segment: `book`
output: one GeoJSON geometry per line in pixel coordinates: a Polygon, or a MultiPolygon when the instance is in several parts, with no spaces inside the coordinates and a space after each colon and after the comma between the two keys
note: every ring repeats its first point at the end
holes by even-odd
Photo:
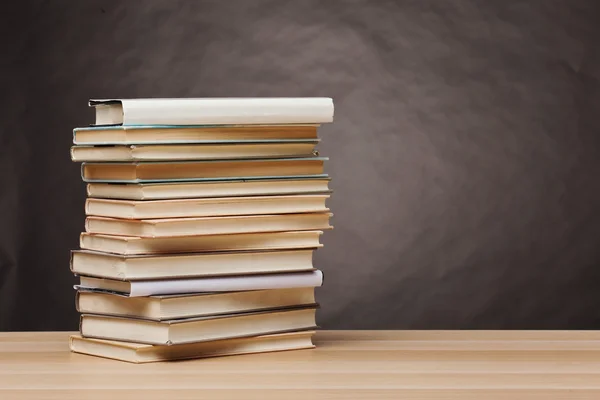
{"type": "Polygon", "coordinates": [[[218,180],[240,180],[258,178],[273,178],[286,176],[295,177],[305,177],[309,176],[322,177],[325,158],[319,157],[309,158],[261,159],[237,160],[220,160],[157,162],[107,163],[82,163],[82,179],[87,182],[120,182],[127,183],[171,181],[218,180]]]}
{"type": "Polygon", "coordinates": [[[330,177],[323,178],[308,178],[260,179],[248,181],[212,181],[181,183],[147,183],[143,184],[137,183],[130,184],[110,183],[87,183],[87,195],[91,198],[104,198],[138,200],[155,200],[193,198],[206,198],[244,196],[254,196],[296,194],[330,193],[329,186],[330,177]]]}
{"type": "Polygon", "coordinates": [[[334,109],[332,98],[180,98],[176,99],[158,98],[146,99],[90,99],[89,106],[95,108],[96,116],[95,125],[214,125],[251,124],[283,124],[306,123],[323,123],[332,122],[334,109]]]}
{"type": "Polygon", "coordinates": [[[176,144],[202,144],[249,143],[264,143],[305,140],[316,141],[318,136],[317,131],[318,125],[258,125],[236,126],[155,126],[97,126],[74,128],[73,133],[73,143],[77,145],[138,145],[149,144],[153,145],[176,144]]]}
{"type": "Polygon", "coordinates": [[[159,200],[142,201],[87,198],[85,205],[85,211],[87,215],[115,218],[130,219],[146,219],[225,216],[303,213],[325,212],[329,210],[325,204],[330,195],[326,194],[311,194],[305,195],[234,197],[183,199],[159,200]]]}
{"type": "Polygon", "coordinates": [[[186,160],[213,160],[236,159],[265,158],[312,157],[318,141],[314,141],[296,142],[292,141],[267,143],[240,143],[214,144],[156,145],[126,145],[104,146],[85,146],[79,145],[71,147],[71,160],[77,162],[145,161],[186,160]]]}
{"type": "Polygon", "coordinates": [[[322,231],[297,231],[289,232],[247,233],[223,235],[204,235],[148,238],[121,236],[95,234],[84,232],[80,234],[80,248],[124,255],[137,254],[191,253],[227,251],[258,250],[312,249],[323,246],[319,241],[322,231]]]}
{"type": "Polygon", "coordinates": [[[226,292],[309,287],[313,288],[321,286],[323,281],[323,275],[321,271],[315,269],[314,271],[273,274],[266,274],[206,277],[179,279],[167,279],[136,281],[126,281],[80,276],[80,285],[76,285],[76,289],[94,289],[120,293],[131,297],[212,292],[226,292]]]}
{"type": "Polygon", "coordinates": [[[300,306],[315,306],[314,288],[308,287],[216,293],[204,293],[169,295],[156,295],[141,297],[131,297],[113,293],[83,289],[78,290],[76,297],[76,306],[78,312],[86,314],[95,314],[139,318],[159,321],[237,313],[281,309],[300,306]]]}
{"type": "Polygon", "coordinates": [[[129,236],[147,238],[200,235],[221,235],[243,233],[279,232],[292,231],[310,231],[331,229],[329,222],[332,213],[305,213],[303,214],[259,215],[208,217],[153,219],[135,220],[88,216],[85,222],[85,228],[86,232],[98,234],[129,236]]]}
{"type": "Polygon", "coordinates": [[[80,329],[81,335],[85,337],[160,345],[168,345],[256,336],[268,334],[281,333],[303,330],[312,330],[316,328],[315,319],[316,306],[306,308],[238,314],[230,314],[225,316],[192,318],[169,321],[155,321],[109,316],[86,314],[81,315],[80,329]]]}
{"type": "Polygon", "coordinates": [[[70,268],[74,274],[121,280],[133,280],[162,279],[222,275],[231,275],[309,271],[314,269],[312,259],[314,249],[302,249],[300,250],[253,251],[187,254],[145,255],[122,255],[84,250],[76,250],[71,252],[70,268]]]}
{"type": "Polygon", "coordinates": [[[166,346],[142,344],[86,338],[76,335],[71,335],[69,345],[72,352],[134,363],[142,363],[191,359],[281,351],[306,349],[315,348],[311,340],[315,331],[301,331],[289,333],[267,335],[252,337],[186,344],[166,346]]]}

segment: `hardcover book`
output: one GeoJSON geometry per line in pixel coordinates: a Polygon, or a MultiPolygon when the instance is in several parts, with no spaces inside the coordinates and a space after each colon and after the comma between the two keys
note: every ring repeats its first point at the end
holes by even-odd
{"type": "Polygon", "coordinates": [[[126,295],[97,290],[79,289],[76,296],[76,303],[77,311],[84,314],[95,314],[139,318],[159,321],[240,313],[282,309],[301,306],[315,306],[314,288],[308,287],[216,293],[198,293],[171,295],[156,295],[140,297],[130,297],[126,295]]]}
{"type": "Polygon", "coordinates": [[[89,101],[90,107],[94,107],[96,111],[95,125],[231,125],[256,124],[310,124],[327,123],[333,121],[334,106],[331,98],[175,98],[170,99],[158,98],[148,98],[144,99],[93,99],[89,101]]]}
{"type": "Polygon", "coordinates": [[[86,232],[98,234],[127,236],[147,238],[185,236],[198,235],[220,235],[248,233],[327,230],[332,228],[329,221],[332,214],[326,212],[323,213],[283,214],[277,215],[259,215],[183,218],[153,219],[135,220],[88,216],[85,222],[86,232]]]}
{"type": "Polygon", "coordinates": [[[228,159],[277,158],[292,158],[297,157],[304,158],[314,156],[317,141],[289,141],[287,142],[259,143],[245,143],[241,142],[222,144],[148,145],[132,145],[92,146],[76,145],[71,148],[71,159],[75,162],[162,161],[224,160],[228,159]]]}
{"type": "Polygon", "coordinates": [[[315,348],[311,340],[315,332],[310,330],[289,333],[266,335],[244,338],[165,346],[86,338],[76,335],[70,336],[70,348],[72,352],[134,363],[142,363],[191,359],[248,354],[281,351],[306,349],[315,348]]]}
{"type": "Polygon", "coordinates": [[[204,235],[144,238],[138,237],[96,234],[84,232],[80,234],[80,247],[84,249],[125,255],[140,254],[150,254],[219,252],[267,250],[314,249],[323,245],[318,241],[323,231],[293,231],[289,232],[245,233],[218,235],[204,235]]]}
{"type": "Polygon", "coordinates": [[[238,314],[232,314],[224,316],[191,318],[169,321],[157,321],[87,314],[81,315],[80,331],[82,336],[94,338],[160,345],[170,345],[247,337],[304,330],[312,330],[316,328],[315,318],[316,308],[312,306],[307,308],[238,314]]]}
{"type": "Polygon", "coordinates": [[[278,214],[289,214],[327,212],[326,201],[330,196],[326,194],[306,194],[308,195],[266,196],[202,198],[140,201],[87,198],[85,205],[85,215],[115,218],[132,219],[146,219],[169,218],[202,217],[231,216],[278,214]]]}
{"type": "Polygon", "coordinates": [[[311,143],[317,141],[317,131],[318,125],[274,125],[216,126],[99,126],[81,127],[73,129],[73,144],[78,145],[181,145],[200,144],[204,145],[213,144],[265,144],[287,142],[307,142],[311,143]]]}
{"type": "Polygon", "coordinates": [[[326,177],[323,172],[325,158],[321,157],[303,158],[267,159],[193,161],[113,163],[81,163],[82,179],[87,182],[112,182],[131,183],[177,181],[193,181],[246,180],[262,178],[275,178],[288,177],[292,178],[309,177],[326,177]]]}
{"type": "Polygon", "coordinates": [[[124,255],[85,250],[75,250],[71,252],[71,270],[74,274],[119,280],[128,280],[169,279],[191,277],[197,277],[235,275],[309,271],[314,269],[312,259],[314,249],[302,249],[298,250],[250,251],[180,254],[146,255],[124,255]]]}
{"type": "Polygon", "coordinates": [[[91,198],[108,198],[115,199],[148,200],[228,197],[241,196],[257,196],[295,194],[329,193],[329,178],[327,176],[314,178],[296,178],[292,177],[276,179],[239,180],[221,181],[179,182],[145,183],[87,183],[87,195],[91,198]]]}

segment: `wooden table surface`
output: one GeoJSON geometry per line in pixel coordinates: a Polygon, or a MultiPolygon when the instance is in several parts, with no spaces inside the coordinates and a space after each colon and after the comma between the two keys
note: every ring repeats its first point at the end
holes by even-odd
{"type": "Polygon", "coordinates": [[[600,331],[321,331],[315,338],[317,349],[175,362],[138,365],[71,353],[68,349],[68,332],[0,333],[0,400],[45,398],[50,399],[267,399],[474,399],[483,400],[506,399],[600,399],[600,331]]]}

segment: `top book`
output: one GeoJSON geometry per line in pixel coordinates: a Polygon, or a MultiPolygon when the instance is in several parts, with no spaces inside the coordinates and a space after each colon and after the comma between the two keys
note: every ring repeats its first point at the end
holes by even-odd
{"type": "Polygon", "coordinates": [[[162,126],[229,125],[278,124],[316,124],[332,122],[334,110],[332,98],[175,98],[171,99],[159,98],[147,99],[91,99],[88,106],[96,108],[96,118],[95,125],[114,125],[121,126],[154,125],[162,126]]]}

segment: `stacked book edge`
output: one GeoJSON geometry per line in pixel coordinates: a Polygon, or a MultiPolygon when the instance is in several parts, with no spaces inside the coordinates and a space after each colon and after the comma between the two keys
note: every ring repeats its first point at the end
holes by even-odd
{"type": "Polygon", "coordinates": [[[137,363],[313,348],[311,339],[317,327],[315,289],[323,284],[323,273],[313,265],[313,252],[322,246],[320,236],[329,229],[332,215],[326,204],[331,194],[324,158],[318,155],[318,125],[333,121],[333,102],[326,98],[245,99],[132,99],[90,100],[96,111],[96,125],[74,130],[71,160],[82,163],[82,178],[87,185],[86,216],[79,249],[71,252],[71,271],[79,277],[75,304],[81,315],[79,334],[71,336],[70,345],[72,352],[137,363]]]}

